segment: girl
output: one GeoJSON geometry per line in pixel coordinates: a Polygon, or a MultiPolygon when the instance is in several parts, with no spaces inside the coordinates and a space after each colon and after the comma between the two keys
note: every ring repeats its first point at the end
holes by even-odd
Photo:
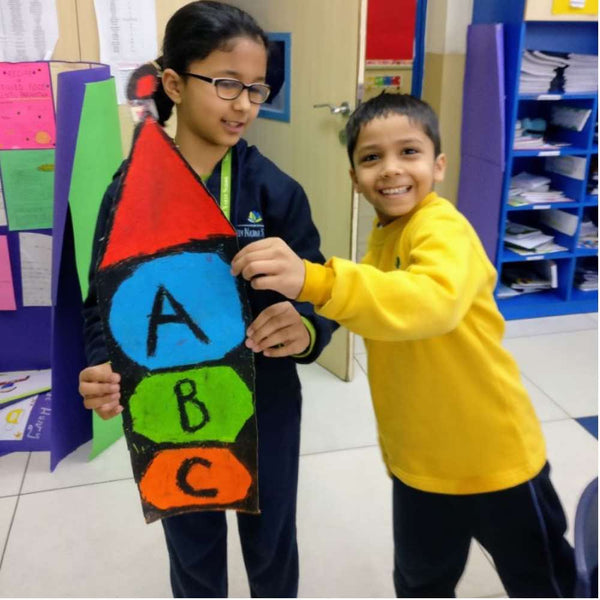
{"type": "MultiPolygon", "coordinates": [[[[235,227],[241,247],[258,238],[274,236],[284,238],[296,253],[308,260],[322,262],[318,232],[312,222],[307,198],[300,185],[240,138],[257,115],[260,104],[268,98],[269,90],[266,80],[268,38],[250,15],[233,6],[206,0],[189,3],[173,14],[166,27],[162,56],[159,60],[161,83],[154,97],[160,124],[164,124],[175,105],[177,117],[175,141],[185,159],[205,183],[235,227]]],[[[279,294],[248,289],[253,316],[271,324],[263,341],[269,348],[255,357],[256,381],[255,388],[258,429],[260,515],[237,514],[238,527],[252,597],[295,597],[298,591],[298,557],[295,519],[299,453],[301,393],[295,362],[313,362],[332,336],[333,323],[315,315],[310,306],[286,301],[279,294]]],[[[222,511],[183,514],[162,520],[169,554],[174,597],[227,597],[226,519],[222,511]]],[[[120,376],[110,368],[99,317],[92,265],[89,294],[84,307],[86,350],[89,366],[80,373],[80,389],[85,406],[107,419],[121,412],[119,386],[120,376]]],[[[98,216],[92,261],[95,266],[100,239],[105,235],[108,217],[120,179],[121,169],[107,190],[98,216]]]]}

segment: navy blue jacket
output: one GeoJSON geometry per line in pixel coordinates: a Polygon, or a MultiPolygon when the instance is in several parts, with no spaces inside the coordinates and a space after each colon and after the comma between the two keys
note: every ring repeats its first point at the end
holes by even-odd
{"type": "MultiPolygon", "coordinates": [[[[301,257],[314,262],[324,263],[324,258],[319,250],[320,240],[318,232],[312,221],[308,200],[301,186],[260,153],[255,146],[249,146],[241,139],[233,148],[232,161],[232,183],[230,220],[237,231],[240,247],[264,237],[280,237],[301,257]]],[[[97,303],[97,296],[94,276],[100,248],[100,241],[105,236],[108,218],[114,201],[123,168],[122,164],[103,197],[99,211],[93,245],[89,291],[83,310],[85,347],[88,364],[94,365],[109,361],[97,303]]],[[[315,360],[330,340],[336,324],[315,314],[311,304],[304,303],[294,303],[297,310],[311,321],[316,331],[316,340],[311,353],[302,358],[267,358],[260,354],[255,355],[255,361],[257,380],[264,374],[272,385],[290,376],[296,377],[295,362],[308,363],[315,360]]],[[[269,291],[256,291],[247,285],[247,291],[253,317],[257,317],[263,309],[286,298],[277,293],[269,291]]],[[[220,198],[220,173],[221,163],[219,163],[205,184],[216,198],[220,198]]]]}

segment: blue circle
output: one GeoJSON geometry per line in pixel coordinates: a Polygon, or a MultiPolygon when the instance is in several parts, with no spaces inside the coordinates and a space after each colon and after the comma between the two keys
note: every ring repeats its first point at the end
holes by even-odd
{"type": "Polygon", "coordinates": [[[160,369],[221,359],[224,355],[243,341],[245,337],[245,327],[241,302],[234,277],[230,273],[230,266],[216,253],[192,253],[188,252],[154,259],[138,266],[130,276],[123,281],[113,296],[109,316],[109,326],[114,338],[125,354],[135,362],[150,369],[160,369]],[[151,318],[157,295],[162,295],[161,322],[151,318]],[[149,336],[152,330],[156,333],[155,348],[149,353],[149,336]],[[200,337],[186,321],[188,317],[201,332],[200,337]],[[171,316],[176,322],[167,322],[171,316]],[[176,305],[171,302],[169,298],[173,298],[176,305]]]}

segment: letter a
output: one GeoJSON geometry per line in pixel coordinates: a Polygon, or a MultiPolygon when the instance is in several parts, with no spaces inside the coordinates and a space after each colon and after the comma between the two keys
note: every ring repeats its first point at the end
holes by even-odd
{"type": "Polygon", "coordinates": [[[157,332],[158,326],[168,323],[181,323],[187,325],[197,339],[209,345],[210,340],[199,326],[193,322],[190,316],[183,307],[163,286],[159,286],[154,301],[150,318],[149,328],[147,342],[147,356],[154,356],[156,352],[157,340],[157,332]],[[163,314],[163,305],[165,296],[173,308],[174,314],[163,314]]]}

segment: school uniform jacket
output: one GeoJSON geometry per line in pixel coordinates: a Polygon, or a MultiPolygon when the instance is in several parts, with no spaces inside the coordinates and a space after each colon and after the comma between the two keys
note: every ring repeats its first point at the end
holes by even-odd
{"type": "MultiPolygon", "coordinates": [[[[233,147],[230,221],[237,231],[240,247],[264,237],[281,237],[300,256],[312,262],[323,263],[324,258],[319,249],[320,240],[318,232],[312,221],[308,200],[301,186],[260,153],[256,147],[248,145],[243,139],[233,147]]],[[[107,223],[124,167],[125,161],[116,173],[103,198],[99,211],[93,245],[89,291],[83,310],[85,347],[88,365],[96,365],[109,360],[97,303],[97,294],[94,275],[102,238],[106,235],[107,223]]],[[[317,315],[310,304],[295,303],[297,310],[310,321],[314,329],[314,343],[309,353],[299,358],[267,358],[260,354],[255,354],[255,362],[257,381],[265,376],[269,387],[289,385],[291,376],[297,382],[295,362],[306,363],[314,361],[330,340],[331,335],[337,324],[317,315]]],[[[275,292],[254,290],[247,284],[247,292],[253,317],[257,317],[265,307],[287,299],[275,292]]],[[[220,180],[221,162],[205,183],[215,198],[220,198],[220,180]]]]}

